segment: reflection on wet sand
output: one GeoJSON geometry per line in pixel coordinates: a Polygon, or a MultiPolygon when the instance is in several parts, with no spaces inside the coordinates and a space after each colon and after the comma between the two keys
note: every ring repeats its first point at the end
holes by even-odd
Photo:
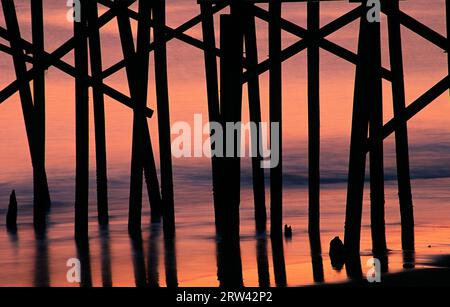
{"type": "Polygon", "coordinates": [[[112,287],[113,283],[112,282],[111,255],[110,247],[109,226],[107,225],[100,225],[99,228],[100,245],[101,251],[101,263],[102,285],[104,287],[112,287]]]}
{"type": "Polygon", "coordinates": [[[86,237],[79,237],[76,239],[77,255],[80,262],[81,268],[81,278],[80,287],[92,287],[92,278],[91,265],[90,254],[89,239],[86,237]]]}
{"type": "Polygon", "coordinates": [[[148,257],[148,272],[147,272],[149,287],[159,287],[159,269],[158,271],[159,263],[159,243],[161,236],[161,225],[157,224],[152,224],[149,238],[148,257]]]}
{"type": "Polygon", "coordinates": [[[314,282],[319,283],[324,282],[324,272],[322,254],[321,247],[320,234],[318,233],[311,233],[309,234],[311,254],[311,259],[313,270],[313,278],[314,282]]]}
{"type": "Polygon", "coordinates": [[[267,246],[267,238],[264,234],[257,237],[256,245],[257,257],[258,280],[260,287],[270,287],[270,279],[269,264],[267,246]]]}
{"type": "Polygon", "coordinates": [[[142,235],[139,233],[129,237],[131,242],[132,252],[132,259],[134,272],[135,282],[136,287],[146,287],[147,285],[146,274],[146,270],[144,257],[143,248],[142,235]]]}
{"type": "Polygon", "coordinates": [[[272,246],[272,251],[273,265],[274,271],[275,283],[277,287],[283,287],[287,286],[286,268],[285,264],[284,251],[283,241],[282,241],[281,237],[275,237],[275,236],[271,238],[272,246]]]}
{"type": "Polygon", "coordinates": [[[49,261],[47,235],[45,231],[35,233],[35,242],[34,273],[34,286],[39,287],[50,287],[49,261]]]}

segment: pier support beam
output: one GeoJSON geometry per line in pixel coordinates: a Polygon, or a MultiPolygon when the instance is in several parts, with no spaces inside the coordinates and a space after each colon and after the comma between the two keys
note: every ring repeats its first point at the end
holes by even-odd
{"type": "Polygon", "coordinates": [[[161,192],[163,208],[163,227],[166,238],[175,236],[175,219],[174,202],[173,179],[171,141],[168,80],[167,65],[167,45],[165,35],[166,18],[165,14],[165,0],[155,0],[152,4],[152,14],[154,22],[154,37],[155,47],[154,54],[156,91],[157,101],[160,154],[161,184],[161,192]]]}
{"type": "MultiPolygon", "coordinates": [[[[396,155],[399,203],[400,204],[402,235],[402,249],[409,251],[414,251],[414,221],[412,195],[411,190],[408,139],[408,130],[406,122],[400,122],[396,128],[395,133],[396,155]]],[[[390,61],[392,77],[392,90],[394,110],[394,117],[398,119],[404,111],[406,106],[403,61],[401,36],[399,0],[390,0],[386,5],[388,24],[389,46],[390,61]]]]}
{"type": "MultiPolygon", "coordinates": [[[[39,101],[37,112],[34,108],[32,92],[29,83],[20,83],[19,88],[20,101],[22,109],[33,170],[33,223],[36,230],[44,230],[46,222],[46,211],[50,205],[50,200],[46,173],[45,168],[45,148],[40,147],[45,140],[45,135],[42,136],[45,112],[43,101],[39,101]]],[[[25,78],[27,71],[24,53],[21,43],[21,35],[14,2],[12,1],[5,0],[1,1],[5,18],[6,27],[10,36],[10,44],[13,55],[13,62],[17,80],[25,78]]],[[[34,4],[34,39],[42,43],[42,37],[36,33],[40,28],[35,24],[39,23],[39,16],[36,16],[38,8],[38,4],[34,4]]],[[[37,76],[36,98],[40,100],[42,93],[42,84],[41,74],[37,76]]]]}
{"type": "MultiPolygon", "coordinates": [[[[102,73],[102,58],[100,37],[100,33],[98,29],[92,26],[93,29],[89,38],[89,45],[91,69],[92,78],[96,81],[92,88],[93,88],[94,121],[95,129],[95,139],[97,178],[97,206],[98,220],[100,225],[108,224],[109,219],[108,210],[107,166],[106,147],[105,122],[105,114],[104,97],[102,89],[97,85],[104,82],[101,77],[102,73]]],[[[97,3],[89,0],[87,12],[89,25],[95,25],[98,21],[98,8],[97,3]]]]}
{"type": "Polygon", "coordinates": [[[270,169],[270,196],[271,228],[271,237],[281,239],[282,233],[282,178],[282,98],[282,84],[281,33],[281,2],[269,2],[269,13],[270,17],[269,28],[269,81],[269,103],[270,123],[279,123],[279,132],[276,136],[271,131],[271,149],[273,149],[273,143],[279,141],[279,161],[278,165],[270,169]]]}
{"type": "Polygon", "coordinates": [[[259,149],[262,145],[261,122],[261,102],[260,95],[259,74],[257,73],[258,61],[257,36],[256,31],[255,18],[253,14],[252,8],[255,4],[247,4],[245,7],[246,18],[244,24],[245,51],[246,55],[248,71],[248,94],[249,104],[250,122],[256,124],[256,128],[251,131],[251,135],[256,137],[251,140],[252,144],[252,148],[256,148],[256,153],[253,153],[252,164],[253,189],[255,213],[256,233],[266,233],[267,216],[265,200],[265,191],[264,170],[261,165],[263,159],[259,149]]]}
{"type": "Polygon", "coordinates": [[[88,46],[87,39],[84,35],[87,30],[87,9],[86,0],[80,0],[80,22],[74,21],[75,57],[75,67],[77,74],[75,80],[76,135],[76,164],[75,219],[75,236],[84,237],[88,235],[88,201],[89,179],[89,89],[87,80],[88,72],[88,46]]]}
{"type": "Polygon", "coordinates": [[[319,245],[313,248],[320,251],[320,158],[320,91],[319,86],[320,82],[319,73],[320,65],[319,54],[319,47],[320,11],[320,3],[317,1],[309,1],[307,4],[307,20],[310,42],[307,50],[308,80],[308,152],[309,174],[308,178],[309,186],[309,219],[308,228],[310,236],[316,237],[312,241],[319,245]]]}
{"type": "MultiPolygon", "coordinates": [[[[203,40],[205,45],[204,54],[205,69],[209,122],[220,122],[219,101],[218,68],[217,69],[216,47],[215,36],[214,17],[211,3],[202,2],[200,5],[202,22],[202,26],[203,40]]],[[[221,216],[220,212],[221,204],[220,190],[221,186],[220,179],[220,159],[216,156],[211,157],[212,169],[213,195],[216,233],[220,234],[220,224],[221,216]]],[[[215,146],[212,142],[211,148],[213,151],[215,146]]],[[[212,129],[210,133],[216,133],[212,129]]]]}
{"type": "Polygon", "coordinates": [[[223,222],[222,236],[233,239],[239,238],[239,222],[241,165],[240,158],[240,149],[241,133],[240,129],[242,113],[242,82],[243,70],[242,65],[243,43],[243,37],[240,12],[240,7],[232,7],[230,15],[220,15],[221,35],[220,45],[222,53],[220,70],[221,72],[221,118],[224,131],[224,153],[225,157],[221,159],[221,181],[224,185],[221,189],[223,192],[223,207],[221,211],[223,222]]]}

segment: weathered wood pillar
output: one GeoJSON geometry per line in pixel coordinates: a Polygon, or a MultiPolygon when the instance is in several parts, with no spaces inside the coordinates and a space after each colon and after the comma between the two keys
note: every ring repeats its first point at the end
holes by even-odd
{"type": "MultiPolygon", "coordinates": [[[[220,122],[219,101],[218,69],[217,67],[216,48],[214,24],[214,17],[211,4],[204,2],[200,4],[202,23],[202,29],[203,39],[205,46],[204,53],[205,71],[207,92],[208,110],[209,122],[220,122]]],[[[216,232],[220,234],[221,206],[221,197],[220,168],[220,161],[218,156],[212,156],[211,159],[212,170],[213,192],[214,208],[216,232]]],[[[216,145],[212,143],[210,148],[214,150],[216,145]]],[[[215,133],[211,127],[211,134],[215,133]]]]}
{"type": "Polygon", "coordinates": [[[281,37],[281,2],[269,2],[269,14],[270,18],[269,25],[269,58],[270,62],[269,75],[269,105],[270,120],[271,126],[274,122],[279,124],[279,132],[276,136],[271,130],[271,149],[273,150],[273,144],[278,140],[279,146],[279,163],[270,170],[270,203],[271,225],[271,234],[272,238],[277,238],[281,239],[282,235],[282,178],[282,148],[283,144],[282,139],[282,80],[281,37]]]}
{"type": "Polygon", "coordinates": [[[100,34],[99,29],[95,27],[98,21],[98,7],[96,2],[92,1],[88,1],[88,7],[87,11],[88,17],[88,24],[92,25],[89,40],[89,45],[91,69],[91,74],[96,83],[93,86],[93,98],[95,134],[95,139],[97,178],[97,206],[98,220],[101,225],[108,224],[109,219],[108,208],[107,168],[105,122],[105,115],[104,96],[99,84],[103,82],[102,77],[102,58],[100,38],[100,34]]]}
{"type": "MultiPolygon", "coordinates": [[[[396,154],[398,189],[401,216],[402,238],[402,246],[404,250],[414,250],[414,219],[411,186],[408,137],[408,133],[407,122],[402,122],[397,127],[395,131],[396,154]]],[[[394,117],[400,117],[406,106],[404,77],[400,19],[399,0],[392,0],[385,4],[387,9],[388,17],[389,52],[392,78],[392,90],[394,110],[394,117]]]]}
{"type": "Polygon", "coordinates": [[[245,7],[245,13],[246,15],[244,25],[245,50],[248,76],[247,80],[249,105],[250,122],[256,124],[251,126],[251,140],[252,148],[256,148],[256,152],[253,153],[252,162],[253,196],[254,195],[255,218],[256,230],[259,233],[264,233],[266,230],[267,216],[265,200],[265,191],[264,170],[261,165],[263,158],[259,149],[262,143],[261,130],[261,103],[260,94],[259,75],[257,71],[258,61],[257,38],[256,32],[255,17],[252,11],[253,4],[247,4],[245,7]]]}
{"type": "Polygon", "coordinates": [[[167,63],[167,46],[165,34],[166,19],[165,12],[165,0],[156,0],[152,2],[152,12],[153,20],[155,25],[154,30],[154,34],[155,48],[154,53],[156,89],[158,116],[158,125],[160,152],[161,188],[161,192],[163,207],[163,228],[166,237],[173,237],[175,234],[175,219],[174,202],[173,179],[171,141],[171,129],[170,122],[169,99],[167,63]]]}
{"type": "Polygon", "coordinates": [[[319,87],[320,81],[319,74],[320,70],[319,46],[318,42],[319,38],[320,20],[320,3],[317,1],[308,1],[307,6],[307,22],[309,39],[309,43],[307,52],[308,78],[308,155],[309,173],[308,177],[309,187],[309,217],[308,228],[310,235],[314,235],[316,238],[313,242],[318,243],[320,249],[320,91],[319,87]]]}
{"type": "Polygon", "coordinates": [[[85,34],[87,30],[87,0],[80,0],[80,22],[74,21],[74,32],[75,46],[74,50],[76,75],[75,82],[76,135],[76,153],[75,206],[75,235],[83,237],[88,235],[88,201],[89,179],[89,91],[87,79],[88,77],[88,47],[87,38],[85,34]]]}

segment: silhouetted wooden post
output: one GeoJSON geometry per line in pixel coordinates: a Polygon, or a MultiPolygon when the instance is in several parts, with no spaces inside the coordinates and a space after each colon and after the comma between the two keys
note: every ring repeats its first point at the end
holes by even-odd
{"type": "Polygon", "coordinates": [[[76,129],[76,151],[75,210],[75,236],[87,236],[88,232],[88,200],[89,178],[89,90],[87,81],[88,71],[88,48],[87,39],[84,34],[87,32],[87,11],[86,0],[80,0],[80,22],[74,21],[74,32],[75,46],[74,51],[76,72],[75,85],[76,129]]]}
{"type": "Polygon", "coordinates": [[[143,242],[141,233],[138,233],[130,237],[131,244],[132,250],[132,258],[134,274],[135,282],[136,287],[145,287],[148,285],[146,277],[146,267],[144,255],[143,250],[143,242]]]}
{"type": "Polygon", "coordinates": [[[257,265],[258,275],[259,287],[265,288],[270,287],[270,279],[269,264],[267,246],[267,238],[268,237],[264,236],[257,239],[256,246],[257,265]]]}
{"type": "Polygon", "coordinates": [[[101,267],[102,283],[102,287],[112,287],[113,285],[112,271],[111,268],[112,267],[111,258],[110,238],[109,233],[109,225],[99,225],[100,252],[101,256],[101,267]]]}
{"type": "MultiPolygon", "coordinates": [[[[410,173],[407,123],[403,122],[398,125],[395,133],[398,188],[401,216],[402,238],[402,248],[405,250],[414,250],[414,219],[410,177],[410,173]]],[[[394,117],[400,117],[406,105],[402,50],[401,35],[399,0],[393,0],[386,3],[388,17],[389,50],[392,79],[392,88],[394,111],[394,117]]]]}
{"type": "Polygon", "coordinates": [[[270,196],[271,228],[271,236],[281,238],[282,234],[282,157],[282,72],[281,49],[281,2],[275,2],[271,1],[269,4],[269,13],[270,17],[269,26],[269,58],[270,62],[269,77],[269,85],[270,91],[269,95],[270,111],[270,123],[279,123],[279,133],[274,136],[271,130],[271,149],[273,149],[274,138],[278,138],[279,146],[279,164],[270,169],[270,196]]]}
{"type": "Polygon", "coordinates": [[[252,144],[252,148],[256,148],[257,152],[253,153],[252,164],[253,188],[256,229],[258,233],[262,233],[266,231],[267,216],[265,200],[265,193],[264,170],[261,165],[263,159],[259,150],[261,143],[260,137],[261,133],[261,111],[260,98],[259,75],[257,72],[258,61],[257,38],[256,34],[255,17],[252,12],[251,9],[254,4],[246,4],[245,30],[244,34],[245,42],[245,48],[247,63],[247,67],[249,72],[248,79],[248,92],[250,121],[256,125],[256,130],[250,132],[255,138],[251,140],[252,144]],[[253,142],[256,142],[255,147],[253,142]]]}
{"type": "Polygon", "coordinates": [[[450,12],[450,0],[446,0],[446,19],[447,37],[447,48],[448,66],[448,70],[450,76],[450,12]]]}
{"type": "Polygon", "coordinates": [[[131,97],[135,102],[135,106],[133,114],[133,130],[132,153],[130,185],[129,212],[128,231],[133,234],[139,234],[141,227],[143,169],[144,165],[143,160],[144,137],[148,128],[145,116],[143,111],[146,106],[147,87],[148,77],[148,66],[149,60],[148,53],[144,53],[144,48],[148,47],[150,40],[150,29],[145,18],[151,17],[151,8],[150,3],[140,0],[138,9],[140,18],[138,22],[137,47],[135,52],[135,50],[130,20],[125,8],[121,4],[117,4],[119,10],[117,18],[122,49],[126,65],[126,70],[131,97]],[[141,88],[137,82],[144,84],[141,88]]]}
{"type": "MultiPolygon", "coordinates": [[[[364,102],[369,105],[369,133],[371,142],[370,147],[370,171],[371,223],[372,247],[375,253],[385,253],[387,250],[385,228],[384,169],[383,154],[383,138],[382,134],[383,120],[382,90],[381,61],[381,42],[380,23],[376,22],[366,22],[365,32],[360,35],[367,35],[366,41],[367,47],[366,51],[362,54],[366,67],[364,78],[364,102]]],[[[364,15],[362,19],[366,19],[364,15]]]]}
{"type": "Polygon", "coordinates": [[[91,267],[90,250],[89,241],[87,237],[77,237],[75,241],[76,241],[77,256],[80,262],[81,278],[80,283],[80,287],[92,287],[92,274],[91,267]]]}
{"type": "MultiPolygon", "coordinates": [[[[217,61],[215,52],[216,48],[214,25],[214,19],[211,4],[206,2],[201,2],[200,5],[202,21],[202,26],[203,40],[205,45],[204,52],[205,69],[207,93],[209,122],[220,122],[219,105],[219,93],[217,61]]],[[[220,178],[220,162],[217,156],[211,156],[212,170],[213,192],[216,232],[220,234],[220,221],[222,217],[220,212],[221,206],[220,204],[222,200],[220,191],[221,187],[220,178]]],[[[210,149],[214,150],[215,145],[211,144],[212,148],[210,149]]]]}
{"type": "MultiPolygon", "coordinates": [[[[98,84],[93,84],[93,97],[94,115],[95,133],[96,160],[97,176],[97,204],[98,220],[101,225],[108,224],[109,217],[108,212],[108,200],[107,177],[106,137],[105,134],[105,116],[104,97],[103,92],[98,84]]],[[[89,44],[91,70],[92,78],[96,80],[97,83],[103,82],[101,77],[102,73],[102,59],[100,39],[100,34],[98,29],[90,31],[89,44]]],[[[88,4],[87,12],[88,24],[95,25],[98,21],[98,10],[97,3],[93,1],[89,1],[88,4]]]]}
{"type": "Polygon", "coordinates": [[[16,231],[17,229],[17,217],[18,209],[16,195],[14,190],[13,190],[10,196],[10,200],[9,202],[8,209],[6,217],[6,225],[8,230],[12,232],[16,231]]]}
{"type": "MultiPolygon", "coordinates": [[[[19,86],[19,92],[22,109],[33,168],[34,195],[33,218],[33,222],[36,229],[44,229],[46,222],[46,210],[49,206],[49,201],[47,180],[45,172],[45,167],[43,153],[38,146],[43,142],[38,141],[38,133],[36,129],[35,114],[32,94],[29,83],[22,82],[19,86]]],[[[13,55],[13,62],[17,80],[21,80],[25,78],[27,71],[23,49],[21,45],[21,35],[15,7],[14,2],[7,0],[1,0],[6,24],[10,40],[10,44],[13,55]]]]}
{"type": "Polygon", "coordinates": [[[286,267],[285,263],[284,250],[283,241],[276,237],[271,238],[273,266],[276,287],[283,287],[287,286],[286,267]]]}
{"type": "Polygon", "coordinates": [[[174,288],[178,287],[177,263],[176,246],[175,238],[164,238],[164,253],[165,257],[164,262],[165,266],[166,284],[170,288],[174,288]]]}
{"type": "Polygon", "coordinates": [[[36,232],[34,237],[35,239],[35,245],[34,266],[33,286],[41,288],[44,287],[50,287],[49,259],[47,234],[45,230],[41,232],[36,232]]]}
{"type": "Polygon", "coordinates": [[[46,132],[45,95],[45,70],[40,70],[40,63],[43,62],[44,44],[44,33],[43,10],[43,5],[42,0],[31,1],[32,40],[34,49],[33,54],[34,62],[32,66],[39,70],[33,81],[33,90],[35,129],[35,137],[37,145],[37,160],[36,167],[33,169],[35,181],[34,179],[35,190],[38,190],[40,206],[50,208],[50,198],[45,167],[46,132]]]}
{"type": "Polygon", "coordinates": [[[344,242],[348,258],[352,258],[359,257],[363,194],[364,188],[366,157],[365,146],[367,142],[368,130],[368,104],[366,99],[364,99],[364,83],[367,82],[367,54],[369,53],[367,39],[369,39],[365,33],[368,21],[363,16],[360,20],[360,32],[358,46],[358,59],[356,71],[353,110],[349,165],[348,178],[347,198],[344,242]]]}
{"type": "Polygon", "coordinates": [[[318,33],[320,26],[320,2],[310,0],[307,4],[307,20],[310,39],[307,52],[308,70],[308,152],[309,174],[308,178],[309,184],[309,219],[308,228],[310,234],[315,234],[320,246],[320,112],[319,67],[320,61],[319,56],[318,33]]]}
{"type": "Polygon", "coordinates": [[[144,166],[144,173],[147,189],[147,193],[149,197],[151,213],[151,223],[158,223],[161,221],[162,213],[162,203],[160,191],[159,178],[158,180],[156,165],[153,150],[151,139],[148,127],[148,125],[145,125],[144,130],[144,156],[143,160],[144,166]]]}
{"type": "Polygon", "coordinates": [[[223,205],[222,214],[224,222],[222,231],[224,236],[233,240],[239,237],[239,225],[240,189],[240,149],[241,133],[233,130],[229,129],[230,125],[240,125],[242,108],[242,78],[243,74],[242,65],[243,43],[243,30],[241,24],[241,12],[240,7],[231,6],[231,15],[221,15],[220,19],[221,37],[220,41],[221,55],[220,67],[221,87],[221,112],[222,124],[224,131],[224,157],[220,176],[223,183],[227,182],[226,187],[223,191],[223,205]]]}
{"type": "Polygon", "coordinates": [[[160,150],[161,186],[161,193],[163,205],[163,228],[166,236],[170,237],[175,235],[175,223],[174,200],[173,184],[172,163],[171,138],[168,85],[167,66],[167,52],[165,34],[166,17],[165,16],[165,0],[156,0],[151,3],[153,4],[152,11],[154,23],[154,36],[155,48],[154,52],[155,72],[155,76],[158,116],[158,126],[160,150]]]}
{"type": "Polygon", "coordinates": [[[148,286],[154,288],[159,286],[159,263],[160,249],[161,229],[160,224],[152,224],[151,227],[149,239],[147,265],[148,263],[147,276],[148,286]]]}

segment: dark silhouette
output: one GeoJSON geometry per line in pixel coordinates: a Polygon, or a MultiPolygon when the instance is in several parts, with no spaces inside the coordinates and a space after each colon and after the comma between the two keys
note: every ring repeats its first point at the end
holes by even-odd
{"type": "MultiPolygon", "coordinates": [[[[28,142],[33,168],[33,190],[34,196],[33,200],[34,204],[33,209],[33,223],[36,228],[44,228],[46,221],[46,212],[50,205],[50,199],[45,168],[45,153],[43,148],[45,141],[45,135],[41,135],[45,129],[45,121],[43,109],[45,107],[44,102],[39,98],[42,98],[43,83],[41,78],[37,75],[35,84],[37,87],[35,92],[38,105],[34,105],[33,98],[29,83],[21,82],[17,87],[19,93],[26,130],[28,142]]],[[[27,69],[24,55],[24,51],[21,42],[21,35],[14,2],[6,0],[1,0],[2,4],[8,36],[10,43],[15,73],[18,80],[24,79],[27,74],[27,69]]],[[[37,49],[43,40],[36,35],[39,16],[37,16],[39,8],[39,4],[34,4],[33,8],[34,18],[33,24],[34,32],[34,39],[37,40],[37,49]]]]}
{"type": "Polygon", "coordinates": [[[6,224],[8,231],[12,232],[16,232],[17,230],[17,222],[18,208],[16,196],[14,189],[10,195],[10,199],[6,218],[6,224]]]}
{"type": "MultiPolygon", "coordinates": [[[[152,1],[152,15],[154,23],[154,37],[155,47],[154,51],[156,95],[157,99],[158,130],[159,134],[161,179],[161,197],[163,205],[163,221],[164,233],[167,238],[175,236],[175,222],[174,199],[173,184],[172,163],[171,140],[171,130],[170,121],[168,84],[167,61],[167,52],[165,34],[166,19],[165,6],[165,0],[152,1]]],[[[143,49],[148,46],[143,45],[143,49]]],[[[141,6],[141,1],[138,2],[141,6]]]]}
{"type": "MultiPolygon", "coordinates": [[[[209,2],[201,2],[200,4],[203,40],[205,45],[204,50],[205,71],[207,92],[208,110],[209,122],[220,122],[219,97],[218,71],[216,55],[216,48],[213,5],[209,2]]],[[[219,158],[214,155],[211,159],[212,170],[213,192],[216,233],[221,233],[221,227],[220,223],[221,217],[221,190],[222,185],[220,175],[220,171],[221,163],[219,158]]],[[[215,150],[215,144],[211,143],[212,150],[215,150]]],[[[213,128],[211,128],[211,134],[214,133],[213,128]]]]}
{"type": "Polygon", "coordinates": [[[261,119],[261,102],[260,95],[259,76],[257,72],[258,61],[257,38],[256,32],[255,17],[251,12],[255,4],[248,4],[243,6],[243,11],[246,17],[244,22],[244,36],[246,60],[248,72],[248,93],[249,105],[250,121],[256,124],[256,129],[251,131],[252,136],[256,136],[256,139],[251,140],[253,148],[256,149],[256,155],[252,159],[253,194],[254,196],[255,217],[256,231],[263,234],[266,230],[267,218],[265,199],[265,193],[264,170],[261,166],[263,159],[259,150],[262,145],[260,137],[262,135],[260,127],[261,119]]]}
{"type": "Polygon", "coordinates": [[[292,228],[292,226],[288,226],[287,223],[284,227],[284,235],[286,239],[291,239],[293,235],[292,228]]]}
{"type": "Polygon", "coordinates": [[[335,237],[330,243],[329,254],[331,262],[333,268],[337,270],[341,270],[343,268],[345,261],[345,248],[343,243],[340,239],[339,237],[335,237]]]}
{"type": "Polygon", "coordinates": [[[286,268],[285,263],[283,242],[280,237],[277,237],[273,235],[271,236],[272,250],[273,267],[274,271],[275,283],[277,287],[283,287],[287,286],[286,268]]]}
{"type": "Polygon", "coordinates": [[[151,226],[149,241],[148,252],[148,265],[147,278],[149,287],[159,287],[159,257],[160,253],[159,244],[161,237],[161,229],[160,225],[155,224],[151,226]]]}
{"type": "Polygon", "coordinates": [[[166,286],[173,288],[178,287],[178,281],[176,253],[176,245],[175,238],[164,238],[164,250],[165,260],[164,262],[165,266],[166,286]]]}
{"type": "Polygon", "coordinates": [[[256,246],[257,254],[257,260],[258,276],[259,286],[265,288],[270,287],[270,280],[269,263],[267,247],[267,238],[265,235],[261,235],[261,236],[257,238],[256,246]]]}
{"type": "Polygon", "coordinates": [[[218,278],[220,287],[229,288],[237,288],[243,286],[242,263],[241,256],[240,243],[239,238],[225,237],[217,240],[217,256],[218,278]]]}
{"type": "Polygon", "coordinates": [[[130,235],[130,239],[132,248],[132,257],[135,280],[136,287],[147,287],[146,272],[146,268],[143,250],[143,245],[142,236],[139,234],[133,234],[135,235],[130,235]]]}
{"type": "Polygon", "coordinates": [[[36,232],[35,237],[35,250],[36,252],[34,258],[34,287],[50,287],[49,257],[48,252],[48,243],[46,230],[41,232],[36,232]]]}
{"type": "MultiPolygon", "coordinates": [[[[242,114],[242,64],[243,42],[243,31],[240,17],[242,13],[239,7],[232,6],[232,11],[230,15],[220,15],[221,34],[220,43],[222,54],[220,63],[221,73],[220,77],[221,93],[221,103],[220,110],[222,127],[225,127],[226,123],[240,123],[242,114]]],[[[238,153],[241,136],[239,130],[237,133],[224,130],[224,157],[220,159],[221,165],[220,173],[222,186],[220,190],[221,194],[222,202],[220,210],[220,216],[223,220],[219,234],[224,237],[229,237],[233,240],[239,237],[239,222],[241,165],[238,153]],[[232,139],[234,144],[229,144],[228,139],[232,139]],[[234,133],[230,137],[228,133],[234,133]]]]}
{"type": "MultiPolygon", "coordinates": [[[[149,29],[144,17],[138,23],[138,32],[137,47],[135,50],[130,20],[126,13],[127,4],[121,2],[116,4],[119,11],[117,19],[122,48],[123,55],[126,62],[126,73],[131,96],[135,101],[135,105],[133,121],[133,139],[131,169],[130,188],[129,211],[129,219],[128,228],[130,233],[140,233],[141,229],[142,189],[142,172],[145,168],[145,175],[153,218],[158,220],[161,213],[161,201],[152,146],[146,118],[143,111],[146,107],[147,91],[147,87],[138,85],[144,82],[146,85],[148,78],[148,69],[149,57],[146,47],[149,43],[150,34],[149,29]],[[146,154],[144,157],[144,149],[146,154]]],[[[151,16],[151,7],[149,3],[140,2],[139,9],[140,16],[151,16]]]]}
{"type": "Polygon", "coordinates": [[[384,184],[383,161],[382,114],[381,58],[380,35],[379,23],[371,23],[365,18],[361,18],[358,51],[359,60],[356,69],[355,85],[349,167],[348,176],[347,208],[345,226],[345,242],[346,250],[354,259],[359,254],[363,196],[364,189],[366,158],[366,150],[369,125],[370,127],[370,169],[371,203],[371,221],[373,250],[377,252],[386,251],[385,225],[384,218],[384,184]]]}
{"type": "Polygon", "coordinates": [[[92,275],[91,266],[90,253],[89,238],[85,237],[78,236],[75,240],[76,241],[77,257],[79,259],[81,268],[80,287],[92,287],[92,275]]]}
{"type": "MultiPolygon", "coordinates": [[[[106,146],[105,123],[105,116],[104,95],[100,85],[103,81],[101,76],[103,71],[102,66],[102,60],[100,34],[99,28],[91,32],[89,39],[89,44],[91,71],[92,77],[95,83],[93,87],[94,120],[95,126],[95,146],[96,152],[97,184],[97,205],[98,221],[101,226],[109,223],[108,207],[107,167],[106,146]]],[[[98,21],[98,6],[96,2],[92,1],[88,1],[87,15],[88,24],[95,25],[98,21]]]]}
{"type": "Polygon", "coordinates": [[[404,250],[402,254],[403,256],[403,268],[407,269],[411,269],[415,268],[415,253],[414,251],[404,250]]]}
{"type": "Polygon", "coordinates": [[[320,83],[319,72],[320,60],[318,38],[318,34],[320,27],[320,3],[317,1],[308,1],[307,6],[307,27],[312,37],[307,50],[308,82],[308,159],[309,165],[308,169],[309,197],[309,212],[308,229],[309,233],[316,234],[320,234],[320,91],[319,87],[320,83]]]}
{"type": "Polygon", "coordinates": [[[282,149],[283,145],[282,140],[282,80],[281,37],[281,2],[277,2],[269,1],[269,14],[270,18],[269,27],[269,56],[270,60],[269,71],[269,110],[271,123],[279,123],[279,132],[277,136],[271,133],[271,144],[276,141],[272,138],[276,138],[279,142],[279,163],[274,167],[270,169],[270,198],[271,236],[277,237],[281,237],[282,233],[282,149]]]}
{"type": "Polygon", "coordinates": [[[324,271],[322,255],[322,249],[321,244],[320,233],[316,234],[311,234],[310,232],[309,236],[311,256],[313,272],[313,276],[314,282],[319,283],[325,282],[324,281],[324,271]]]}
{"type": "MultiPolygon", "coordinates": [[[[400,206],[402,234],[402,246],[404,250],[414,250],[414,220],[410,176],[408,137],[407,122],[399,124],[395,132],[397,173],[398,181],[398,191],[400,206]]],[[[406,106],[403,61],[401,35],[401,27],[399,19],[400,10],[399,9],[399,0],[394,0],[386,4],[386,8],[388,16],[389,50],[392,79],[392,90],[394,109],[394,116],[398,118],[406,106]]]]}
{"type": "Polygon", "coordinates": [[[110,244],[109,227],[106,223],[106,225],[99,225],[99,237],[100,241],[101,259],[101,263],[102,285],[104,287],[113,287],[112,279],[111,256],[110,244]]]}
{"type": "Polygon", "coordinates": [[[84,35],[87,30],[87,0],[80,0],[80,22],[74,21],[74,36],[75,44],[74,51],[76,75],[75,80],[76,137],[76,167],[75,190],[75,236],[80,237],[88,237],[88,201],[89,179],[89,90],[87,81],[88,69],[88,46],[87,39],[84,35]]]}

